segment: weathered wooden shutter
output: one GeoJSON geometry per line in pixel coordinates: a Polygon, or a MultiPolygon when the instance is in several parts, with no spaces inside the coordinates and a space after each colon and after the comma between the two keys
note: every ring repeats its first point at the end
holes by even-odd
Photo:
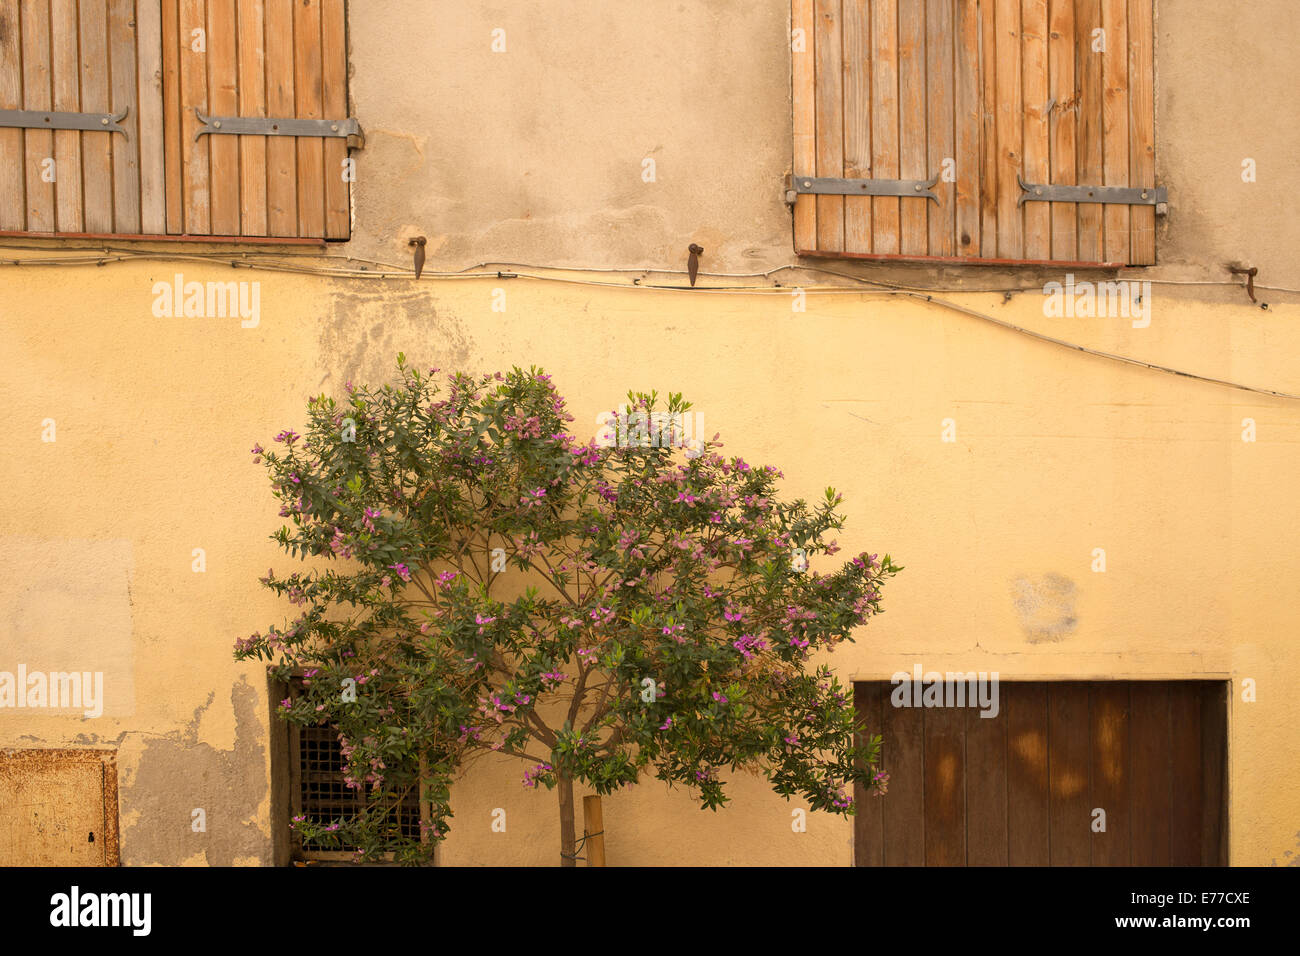
{"type": "Polygon", "coordinates": [[[150,33],[157,39],[159,1],[111,0],[0,0],[0,110],[126,116],[102,130],[4,126],[0,131],[0,232],[138,234],[163,232],[161,106],[157,51],[146,42],[150,33]]]}
{"type": "Polygon", "coordinates": [[[0,232],[347,239],[350,226],[348,140],[341,137],[225,134],[199,121],[203,117],[344,120],[347,116],[345,0],[0,0],[0,110],[124,115],[120,131],[0,127],[0,232]]]}
{"type": "Polygon", "coordinates": [[[1154,0],[792,0],[794,242],[798,254],[811,255],[1132,264],[1154,264],[1155,204],[1147,198],[1141,203],[1036,202],[1020,185],[1135,187],[1154,189],[1154,0]],[[812,194],[801,190],[817,180],[833,179],[930,183],[931,201],[910,184],[906,195],[812,194]]]}
{"type": "Polygon", "coordinates": [[[349,234],[349,177],[344,175],[347,140],[315,136],[195,135],[203,125],[197,115],[342,120],[347,116],[345,0],[163,0],[163,66],[167,164],[168,232],[202,235],[347,238],[349,234]]]}

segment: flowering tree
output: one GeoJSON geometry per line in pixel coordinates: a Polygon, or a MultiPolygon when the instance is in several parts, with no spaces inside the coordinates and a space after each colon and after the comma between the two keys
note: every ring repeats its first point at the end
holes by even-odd
{"type": "Polygon", "coordinates": [[[281,431],[276,451],[254,446],[289,522],[274,537],[304,568],[262,582],[303,610],[291,622],[237,642],[236,658],[272,660],[281,677],[302,673],[305,692],[280,703],[286,720],[338,727],[349,786],[364,793],[363,809],[350,819],[293,821],[305,838],[420,863],[449,829],[449,783],[473,759],[494,751],[526,760],[522,785],[558,790],[563,864],[574,865],[574,780],[604,794],[649,776],[693,790],[707,809],[725,804],[726,769],[763,773],[778,794],[801,797],[811,809],[851,814],[853,783],[881,793],[888,777],[877,769],[878,736],[856,743],[852,697],[814,653],[832,648],[879,610],[880,587],[899,567],[864,552],[828,575],[809,569],[809,557],[839,550],[825,535],[844,524],[833,489],[816,505],[776,498],[778,471],[719,455],[717,436],[682,456],[676,426],[691,406],[673,394],[662,419],[655,394],[634,394],[615,441],[576,442],[565,429],[572,419],[548,377],[535,369],[481,377],[449,375],[447,391],[398,356],[399,382],[375,388],[347,388],[347,399],[313,398],[305,436],[281,431]],[[403,798],[418,795],[422,809],[419,837],[397,827],[395,807],[403,798]]]}

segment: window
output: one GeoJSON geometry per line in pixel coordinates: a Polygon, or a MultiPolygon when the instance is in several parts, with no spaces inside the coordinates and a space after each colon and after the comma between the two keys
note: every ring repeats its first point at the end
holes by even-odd
{"type": "Polygon", "coordinates": [[[1156,203],[1164,194],[1155,188],[1153,0],[793,0],[792,25],[794,244],[799,255],[1127,265],[1154,264],[1156,203]],[[1147,195],[1107,194],[1105,203],[1075,201],[1078,190],[1022,190],[1021,181],[1031,186],[1140,187],[1147,195]],[[836,192],[804,192],[817,180],[850,180],[836,192]],[[890,196],[883,181],[906,184],[890,196]],[[935,199],[919,197],[917,185],[928,186],[935,199]]]}
{"type": "Polygon", "coordinates": [[[347,239],[350,227],[348,148],[361,145],[359,126],[347,117],[345,0],[1,0],[0,13],[0,234],[98,235],[292,239],[347,239]]]}
{"type": "Polygon", "coordinates": [[[1225,681],[1014,682],[973,674],[916,675],[918,681],[855,683],[855,708],[868,733],[882,736],[880,764],[890,776],[887,793],[879,798],[857,794],[858,812],[854,819],[856,865],[920,865],[1227,866],[1226,770],[1228,685],[1225,681]]]}
{"type": "MultiPolygon", "coordinates": [[[[351,816],[363,806],[363,795],[344,783],[344,761],[336,729],[324,724],[310,727],[288,723],[289,786],[289,809],[293,817],[301,815],[311,820],[326,823],[351,816]]],[[[298,860],[351,861],[357,847],[332,848],[304,841],[295,833],[292,839],[292,856],[298,860]]],[[[411,791],[395,803],[394,821],[404,836],[418,841],[420,834],[419,792],[411,791]]],[[[290,685],[289,692],[294,698],[303,690],[300,677],[290,685]]]]}

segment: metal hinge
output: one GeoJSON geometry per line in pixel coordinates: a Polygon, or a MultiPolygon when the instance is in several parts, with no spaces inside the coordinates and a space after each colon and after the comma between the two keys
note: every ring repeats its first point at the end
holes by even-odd
{"type": "Polygon", "coordinates": [[[128,108],[124,107],[119,114],[20,110],[0,110],[0,127],[38,129],[76,130],[117,132],[127,136],[127,130],[118,124],[127,114],[128,108]]]}
{"type": "Polygon", "coordinates": [[[1062,202],[1143,205],[1155,205],[1157,214],[1164,215],[1167,211],[1167,191],[1165,187],[1135,187],[1033,184],[1027,183],[1018,174],[1018,182],[1023,191],[1017,205],[1022,205],[1026,202],[1062,202]]]}
{"type": "Polygon", "coordinates": [[[928,181],[914,180],[856,179],[825,177],[788,177],[786,201],[792,204],[799,194],[883,196],[923,198],[930,199],[939,205],[939,198],[930,190],[941,178],[937,175],[928,181]]]}
{"type": "Polygon", "coordinates": [[[361,149],[364,145],[364,134],[356,117],[339,120],[321,119],[255,117],[217,117],[205,116],[196,109],[195,114],[202,125],[195,133],[195,140],[205,134],[288,136],[299,137],[335,137],[348,139],[348,148],[361,149]]]}

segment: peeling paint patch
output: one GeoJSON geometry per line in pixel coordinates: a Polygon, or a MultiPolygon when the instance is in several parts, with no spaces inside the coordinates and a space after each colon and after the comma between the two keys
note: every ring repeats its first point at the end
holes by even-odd
{"type": "Polygon", "coordinates": [[[463,369],[470,360],[470,343],[455,317],[435,309],[433,292],[417,289],[397,294],[391,291],[357,292],[354,286],[338,285],[329,297],[332,313],[328,321],[322,323],[319,336],[320,366],[327,371],[318,386],[341,391],[345,382],[369,383],[390,381],[395,374],[396,355],[404,351],[414,364],[450,371],[463,369]]]}
{"type": "Polygon", "coordinates": [[[271,840],[258,823],[258,809],[269,793],[258,693],[243,678],[230,690],[236,728],[233,749],[219,750],[197,739],[200,720],[216,698],[212,692],[183,731],[146,739],[133,776],[122,785],[122,813],[132,815],[132,822],[122,833],[122,860],[127,865],[179,865],[201,854],[209,866],[230,866],[249,857],[271,865],[271,840]],[[194,832],[192,812],[203,809],[205,832],[194,832]]]}
{"type": "Polygon", "coordinates": [[[1076,631],[1078,621],[1075,609],[1076,587],[1072,580],[1056,573],[1048,573],[1037,580],[1022,575],[1013,581],[1014,606],[1029,643],[1054,642],[1062,640],[1076,631]]]}
{"type": "Polygon", "coordinates": [[[1295,834],[1297,840],[1296,851],[1288,850],[1283,852],[1284,861],[1280,863],[1275,857],[1268,866],[1273,867],[1283,866],[1284,867],[1300,867],[1300,847],[1300,831],[1295,834]]]}

